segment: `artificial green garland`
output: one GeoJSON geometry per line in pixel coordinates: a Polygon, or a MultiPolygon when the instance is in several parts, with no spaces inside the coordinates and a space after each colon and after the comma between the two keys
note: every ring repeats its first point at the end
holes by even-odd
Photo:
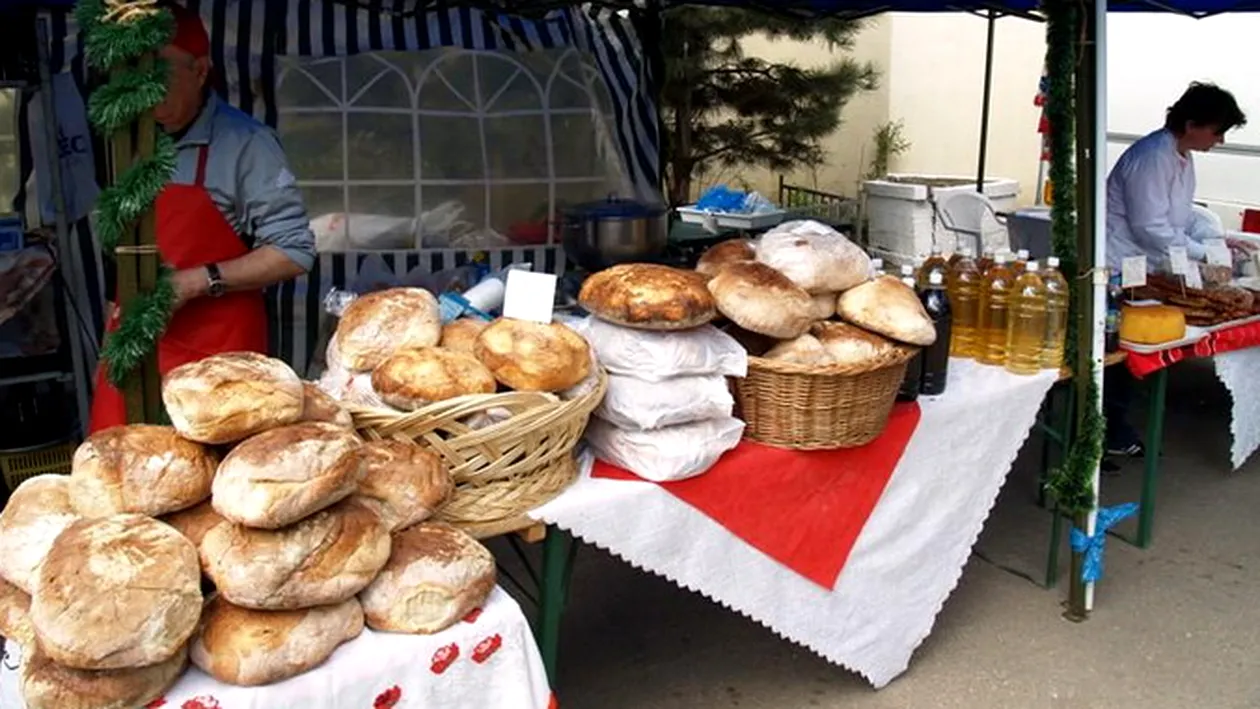
{"type": "MultiPolygon", "coordinates": [[[[79,0],[75,17],[84,36],[87,59],[93,68],[110,74],[109,82],[95,91],[89,101],[89,117],[96,129],[106,136],[129,128],[164,99],[166,92],[166,66],[151,60],[145,68],[140,60],[151,57],[169,41],[175,27],[170,12],[155,6],[154,0],[79,0]]],[[[105,254],[116,257],[121,239],[153,207],[175,166],[175,146],[167,136],[159,136],[153,156],[138,160],[109,187],[102,191],[98,204],[98,234],[105,254]]],[[[119,328],[107,337],[101,352],[110,382],[120,387],[154,350],[169,321],[176,300],[168,269],[160,269],[156,286],[151,292],[139,293],[124,306],[119,328]]]]}

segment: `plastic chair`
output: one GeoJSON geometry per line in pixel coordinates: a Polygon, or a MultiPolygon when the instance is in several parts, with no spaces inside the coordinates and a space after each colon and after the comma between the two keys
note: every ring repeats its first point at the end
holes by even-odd
{"type": "Polygon", "coordinates": [[[936,204],[936,211],[942,227],[958,235],[965,236],[973,241],[975,255],[979,257],[984,251],[985,235],[1001,232],[1009,250],[1009,234],[1004,220],[1000,217],[991,201],[982,193],[970,191],[961,191],[950,194],[936,204]]]}

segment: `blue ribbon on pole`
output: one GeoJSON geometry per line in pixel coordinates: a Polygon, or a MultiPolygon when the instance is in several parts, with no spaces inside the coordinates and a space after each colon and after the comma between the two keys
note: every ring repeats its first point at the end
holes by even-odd
{"type": "Polygon", "coordinates": [[[1092,583],[1099,580],[1103,573],[1103,555],[1107,533],[1113,527],[1121,521],[1136,514],[1140,505],[1131,502],[1111,507],[1100,508],[1097,513],[1094,536],[1089,535],[1076,526],[1071,529],[1070,540],[1072,551],[1084,554],[1081,576],[1084,583],[1092,583]]]}

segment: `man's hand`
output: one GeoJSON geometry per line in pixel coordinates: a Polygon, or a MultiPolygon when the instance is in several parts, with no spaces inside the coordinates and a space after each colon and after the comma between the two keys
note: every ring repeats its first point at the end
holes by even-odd
{"type": "Polygon", "coordinates": [[[176,271],[170,276],[175,295],[173,310],[177,310],[190,300],[206,295],[209,284],[209,278],[204,267],[195,268],[176,271]]]}

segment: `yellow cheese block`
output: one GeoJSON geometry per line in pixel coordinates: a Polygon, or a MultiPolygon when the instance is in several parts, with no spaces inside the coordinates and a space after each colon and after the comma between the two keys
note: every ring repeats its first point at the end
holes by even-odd
{"type": "Polygon", "coordinates": [[[1121,309],[1120,339],[1132,343],[1146,345],[1157,345],[1185,338],[1186,324],[1184,312],[1176,307],[1161,304],[1143,306],[1123,305],[1121,309]]]}

